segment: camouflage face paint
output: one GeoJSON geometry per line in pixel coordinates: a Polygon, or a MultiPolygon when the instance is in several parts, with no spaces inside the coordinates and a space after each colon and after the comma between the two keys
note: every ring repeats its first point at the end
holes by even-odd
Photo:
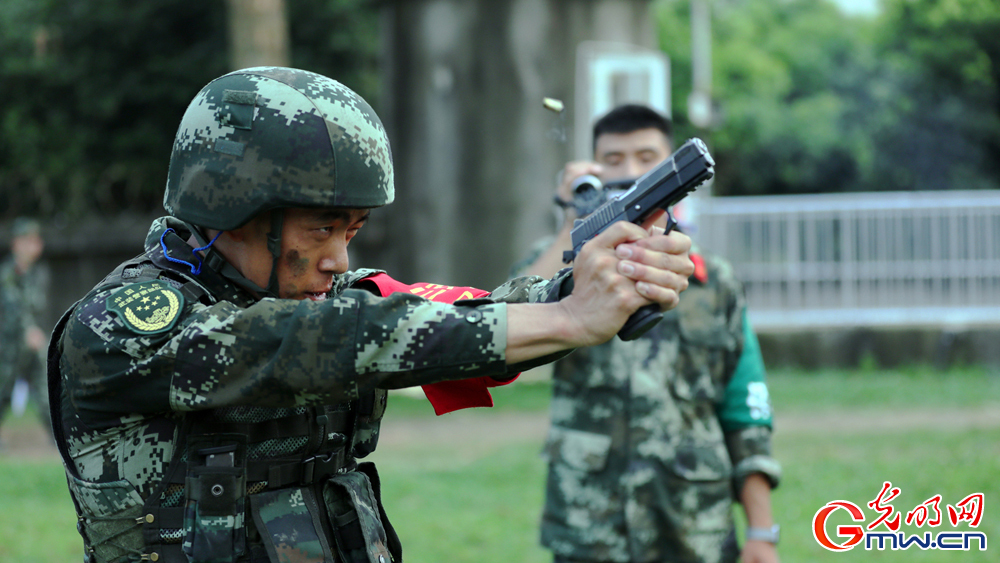
{"type": "Polygon", "coordinates": [[[303,278],[308,270],[309,264],[309,260],[301,257],[298,251],[292,249],[283,254],[281,261],[278,265],[279,285],[279,297],[286,298],[301,299],[304,293],[304,291],[296,280],[303,278]]]}
{"type": "Polygon", "coordinates": [[[278,276],[281,298],[322,300],[332,288],[333,276],[346,272],[349,265],[347,247],[350,241],[367,219],[368,209],[315,209],[289,208],[285,211],[282,233],[282,254],[278,264],[278,276]]]}
{"type": "Polygon", "coordinates": [[[290,275],[297,276],[303,276],[307,270],[309,263],[308,258],[303,258],[297,250],[293,249],[284,254],[284,264],[288,269],[290,275]]]}

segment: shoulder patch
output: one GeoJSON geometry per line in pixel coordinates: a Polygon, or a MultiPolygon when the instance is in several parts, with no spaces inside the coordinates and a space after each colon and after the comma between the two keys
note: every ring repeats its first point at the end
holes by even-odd
{"type": "Polygon", "coordinates": [[[126,286],[106,298],[106,308],[117,315],[130,330],[139,334],[155,334],[171,330],[177,322],[184,304],[184,297],[180,292],[167,283],[160,280],[153,280],[126,286]]]}

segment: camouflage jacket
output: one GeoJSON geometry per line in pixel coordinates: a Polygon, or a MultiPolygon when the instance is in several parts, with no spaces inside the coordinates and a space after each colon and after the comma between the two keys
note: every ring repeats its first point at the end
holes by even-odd
{"type": "Polygon", "coordinates": [[[364,275],[342,275],[330,299],[320,302],[254,298],[219,274],[227,265],[208,258],[198,275],[164,258],[164,252],[190,261],[189,226],[167,217],[152,224],[145,253],[121,266],[72,308],[56,328],[50,349],[49,374],[56,430],[89,561],[285,561],[389,561],[399,551],[378,499],[378,479],[372,465],[354,463],[374,449],[388,389],[487,375],[504,378],[528,365],[506,366],[506,305],[502,301],[554,300],[562,284],[529,277],[507,283],[487,298],[444,305],[401,292],[382,299],[351,285],[364,275]]]}
{"type": "Polygon", "coordinates": [[[13,257],[9,257],[0,264],[0,343],[0,383],[12,376],[15,369],[26,364],[37,357],[24,343],[26,330],[32,326],[43,326],[42,320],[45,310],[50,275],[47,265],[42,262],[35,263],[32,268],[23,274],[17,272],[13,257]],[[26,355],[35,356],[28,359],[26,355]]]}
{"type": "Polygon", "coordinates": [[[678,307],[645,335],[631,343],[615,339],[601,346],[578,350],[555,364],[551,429],[545,446],[549,464],[541,534],[542,543],[557,554],[584,560],[634,562],[704,562],[735,561],[738,555],[731,514],[734,495],[748,474],[761,471],[776,486],[781,469],[770,454],[771,412],[757,340],[746,321],[743,288],[735,279],[728,264],[719,258],[703,256],[706,278],[692,277],[678,307]]]}

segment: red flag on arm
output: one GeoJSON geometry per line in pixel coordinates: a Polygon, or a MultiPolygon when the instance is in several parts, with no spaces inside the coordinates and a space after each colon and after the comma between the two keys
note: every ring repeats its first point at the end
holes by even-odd
{"type": "MultiPolygon", "coordinates": [[[[515,380],[517,376],[505,381],[499,381],[487,376],[470,379],[447,381],[421,386],[437,415],[472,407],[492,407],[494,403],[487,388],[509,384],[515,380]]],[[[361,281],[374,283],[382,297],[398,292],[411,293],[433,301],[451,303],[459,300],[476,298],[488,295],[489,291],[468,287],[458,287],[426,283],[420,283],[409,285],[393,279],[385,273],[378,273],[361,281]]]]}

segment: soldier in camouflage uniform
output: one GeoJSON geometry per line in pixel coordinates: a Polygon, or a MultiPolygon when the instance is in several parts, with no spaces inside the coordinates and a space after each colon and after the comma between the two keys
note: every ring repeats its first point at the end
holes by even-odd
{"type": "Polygon", "coordinates": [[[23,379],[28,385],[29,397],[37,403],[41,420],[47,432],[51,427],[45,381],[44,352],[47,340],[41,326],[46,305],[49,282],[49,271],[47,266],[39,260],[44,249],[44,244],[39,223],[33,219],[22,217],[15,219],[12,229],[11,255],[0,264],[0,423],[11,404],[12,393],[17,379],[23,379]]]}
{"type": "MultiPolygon", "coordinates": [[[[770,514],[770,489],[778,484],[781,469],[770,453],[771,413],[758,342],[747,321],[743,290],[726,260],[707,254],[691,254],[697,268],[679,306],[647,333],[631,343],[615,339],[603,345],[580,350],[555,363],[551,428],[545,448],[549,461],[545,506],[541,526],[541,542],[555,553],[555,562],[733,562],[741,553],[735,539],[732,501],[742,501],[751,527],[742,552],[742,562],[776,563],[777,529],[770,514]]],[[[574,180],[591,173],[609,181],[640,176],[669,156],[671,123],[645,106],[628,105],[615,109],[594,125],[595,162],[573,162],[566,166],[557,196],[566,203],[567,219],[558,236],[541,241],[515,271],[550,276],[561,266],[561,252],[571,247],[569,232],[574,217],[591,212],[584,197],[572,206],[574,180]]]]}
{"type": "Polygon", "coordinates": [[[334,80],[301,70],[269,67],[235,71],[211,82],[191,102],[176,134],[163,203],[169,215],[152,223],[143,254],[120,265],[62,317],[54,331],[49,352],[49,382],[57,433],[88,562],[160,561],[167,562],[401,562],[401,550],[380,502],[378,477],[373,464],[356,462],[375,449],[388,389],[469,378],[509,379],[518,371],[558,356],[575,347],[607,341],[634,310],[650,301],[673,307],[693,267],[686,254],[689,239],[622,223],[588,248],[573,272],[548,280],[526,278],[510,282],[485,298],[438,304],[408,292],[375,296],[366,272],[348,272],[347,246],[374,208],[393,200],[393,171],[388,140],[378,117],[361,97],[334,80]],[[633,259],[618,258],[627,248],[633,259]]]}

